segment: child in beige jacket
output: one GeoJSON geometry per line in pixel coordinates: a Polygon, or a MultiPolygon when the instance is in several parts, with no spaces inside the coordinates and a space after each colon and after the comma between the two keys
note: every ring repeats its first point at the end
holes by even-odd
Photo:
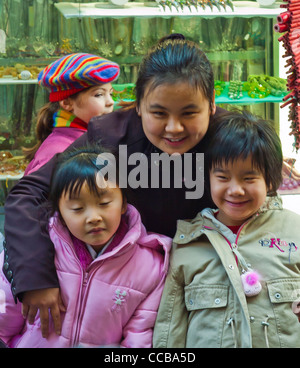
{"type": "Polygon", "coordinates": [[[172,251],[171,264],[159,310],[154,333],[154,347],[225,348],[232,347],[248,348],[253,347],[269,348],[288,347],[299,347],[300,335],[300,325],[298,321],[300,298],[300,235],[299,230],[300,216],[282,208],[281,200],[275,193],[281,181],[282,154],[280,141],[274,129],[267,122],[248,113],[243,113],[230,113],[222,117],[220,122],[214,125],[215,130],[205,161],[208,165],[211,193],[212,198],[218,209],[205,209],[192,220],[179,221],[172,251]]]}

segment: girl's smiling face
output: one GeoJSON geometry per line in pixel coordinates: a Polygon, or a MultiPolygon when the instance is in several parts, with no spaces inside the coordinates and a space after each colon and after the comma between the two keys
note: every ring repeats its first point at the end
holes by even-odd
{"type": "Polygon", "coordinates": [[[213,166],[210,172],[210,185],[212,198],[219,210],[217,217],[219,221],[228,226],[237,226],[242,224],[253,215],[257,212],[264,202],[266,198],[268,189],[263,174],[252,165],[252,160],[249,156],[244,160],[239,158],[232,162],[220,164],[213,166]]]}
{"type": "Polygon", "coordinates": [[[139,116],[141,116],[143,128],[146,136],[152,144],[162,151],[169,154],[178,153],[182,154],[190,150],[202,140],[208,129],[210,119],[210,115],[215,113],[216,108],[214,101],[212,107],[200,89],[192,88],[189,83],[181,82],[171,84],[162,84],[150,90],[151,86],[146,89],[144,97],[137,109],[139,116]]]}

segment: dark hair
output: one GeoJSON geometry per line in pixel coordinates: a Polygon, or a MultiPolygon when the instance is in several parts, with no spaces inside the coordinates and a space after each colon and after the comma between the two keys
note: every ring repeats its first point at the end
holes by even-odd
{"type": "MultiPolygon", "coordinates": [[[[102,168],[108,165],[113,165],[116,172],[115,183],[118,186],[119,175],[118,170],[118,158],[110,152],[102,149],[99,145],[94,144],[88,146],[69,151],[66,151],[58,155],[58,160],[51,178],[50,191],[48,199],[48,217],[59,211],[59,200],[64,193],[68,193],[71,198],[79,193],[84,183],[87,183],[89,190],[97,195],[100,195],[101,190],[97,183],[97,175],[102,168]]],[[[124,201],[126,197],[126,193],[125,189],[121,189],[124,201]]],[[[104,176],[106,180],[108,178],[104,176]]]]}
{"type": "Polygon", "coordinates": [[[172,34],[162,38],[148,53],[141,62],[135,88],[136,94],[136,103],[138,108],[144,95],[145,91],[148,86],[153,89],[162,84],[172,84],[183,81],[188,83],[195,88],[200,88],[204,95],[210,103],[210,107],[212,108],[214,92],[214,80],[213,71],[210,63],[205,54],[196,43],[188,40],[181,34],[172,34]]]}
{"type": "Polygon", "coordinates": [[[230,112],[219,116],[210,127],[210,135],[211,139],[207,150],[205,154],[205,160],[208,170],[219,164],[226,164],[231,163],[240,158],[245,159],[250,156],[252,157],[252,165],[256,168],[263,174],[267,187],[271,190],[268,195],[274,195],[281,183],[282,179],[282,166],[283,158],[281,146],[281,142],[275,130],[269,121],[267,121],[246,111],[241,112],[230,112]]]}

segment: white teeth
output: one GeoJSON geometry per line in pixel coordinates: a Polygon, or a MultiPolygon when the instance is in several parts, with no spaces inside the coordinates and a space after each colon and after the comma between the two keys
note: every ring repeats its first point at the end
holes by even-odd
{"type": "Polygon", "coordinates": [[[173,139],[169,138],[167,139],[170,140],[172,142],[177,142],[181,140],[181,138],[177,139],[173,139]]]}

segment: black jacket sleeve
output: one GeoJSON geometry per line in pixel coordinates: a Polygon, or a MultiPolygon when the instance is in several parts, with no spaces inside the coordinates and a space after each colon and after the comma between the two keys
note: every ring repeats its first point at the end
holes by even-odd
{"type": "MultiPolygon", "coordinates": [[[[22,296],[25,291],[55,287],[59,286],[58,280],[54,263],[54,248],[47,232],[42,230],[42,226],[45,225],[42,206],[48,197],[51,175],[57,160],[57,154],[51,160],[38,170],[29,175],[22,178],[11,190],[5,202],[5,222],[4,226],[5,238],[4,245],[5,259],[3,267],[4,274],[10,283],[15,300],[22,300],[22,296]]],[[[84,134],[66,149],[68,150],[84,146],[89,142],[98,143],[110,149],[128,141],[128,122],[136,124],[142,130],[140,122],[134,109],[123,112],[119,110],[107,115],[93,118],[88,125],[88,132],[84,134]]],[[[137,129],[133,129],[135,138],[137,129]]]]}
{"type": "MultiPolygon", "coordinates": [[[[37,171],[21,179],[12,189],[5,202],[5,242],[4,246],[5,258],[3,269],[5,275],[10,282],[15,300],[22,300],[22,294],[26,291],[59,286],[54,263],[54,248],[47,233],[41,229],[42,205],[48,197],[51,175],[58,156],[54,156],[50,161],[37,171]]],[[[120,145],[127,145],[129,154],[136,152],[148,152],[152,146],[145,136],[140,119],[135,109],[125,111],[118,110],[110,114],[92,119],[88,126],[88,132],[75,141],[67,150],[85,145],[89,142],[96,142],[109,149],[115,149],[120,145]]],[[[133,203],[141,213],[144,224],[148,230],[170,235],[173,231],[178,218],[189,218],[200,209],[210,203],[194,203],[194,212],[192,212],[191,203],[178,196],[177,191],[153,189],[134,190],[134,199],[133,203]],[[174,208],[170,209],[172,203],[174,208]]]]}
{"type": "MultiPolygon", "coordinates": [[[[42,204],[47,199],[52,171],[55,165],[57,159],[57,155],[37,171],[29,175],[22,178],[11,190],[5,202],[5,222],[4,226],[5,236],[4,246],[5,258],[3,269],[6,278],[10,281],[13,295],[16,302],[17,298],[22,301],[22,294],[26,291],[54,287],[59,286],[54,263],[54,248],[46,231],[42,231],[43,208],[42,204]]],[[[79,147],[85,145],[88,137],[86,133],[77,140],[69,147],[79,147]]]]}

